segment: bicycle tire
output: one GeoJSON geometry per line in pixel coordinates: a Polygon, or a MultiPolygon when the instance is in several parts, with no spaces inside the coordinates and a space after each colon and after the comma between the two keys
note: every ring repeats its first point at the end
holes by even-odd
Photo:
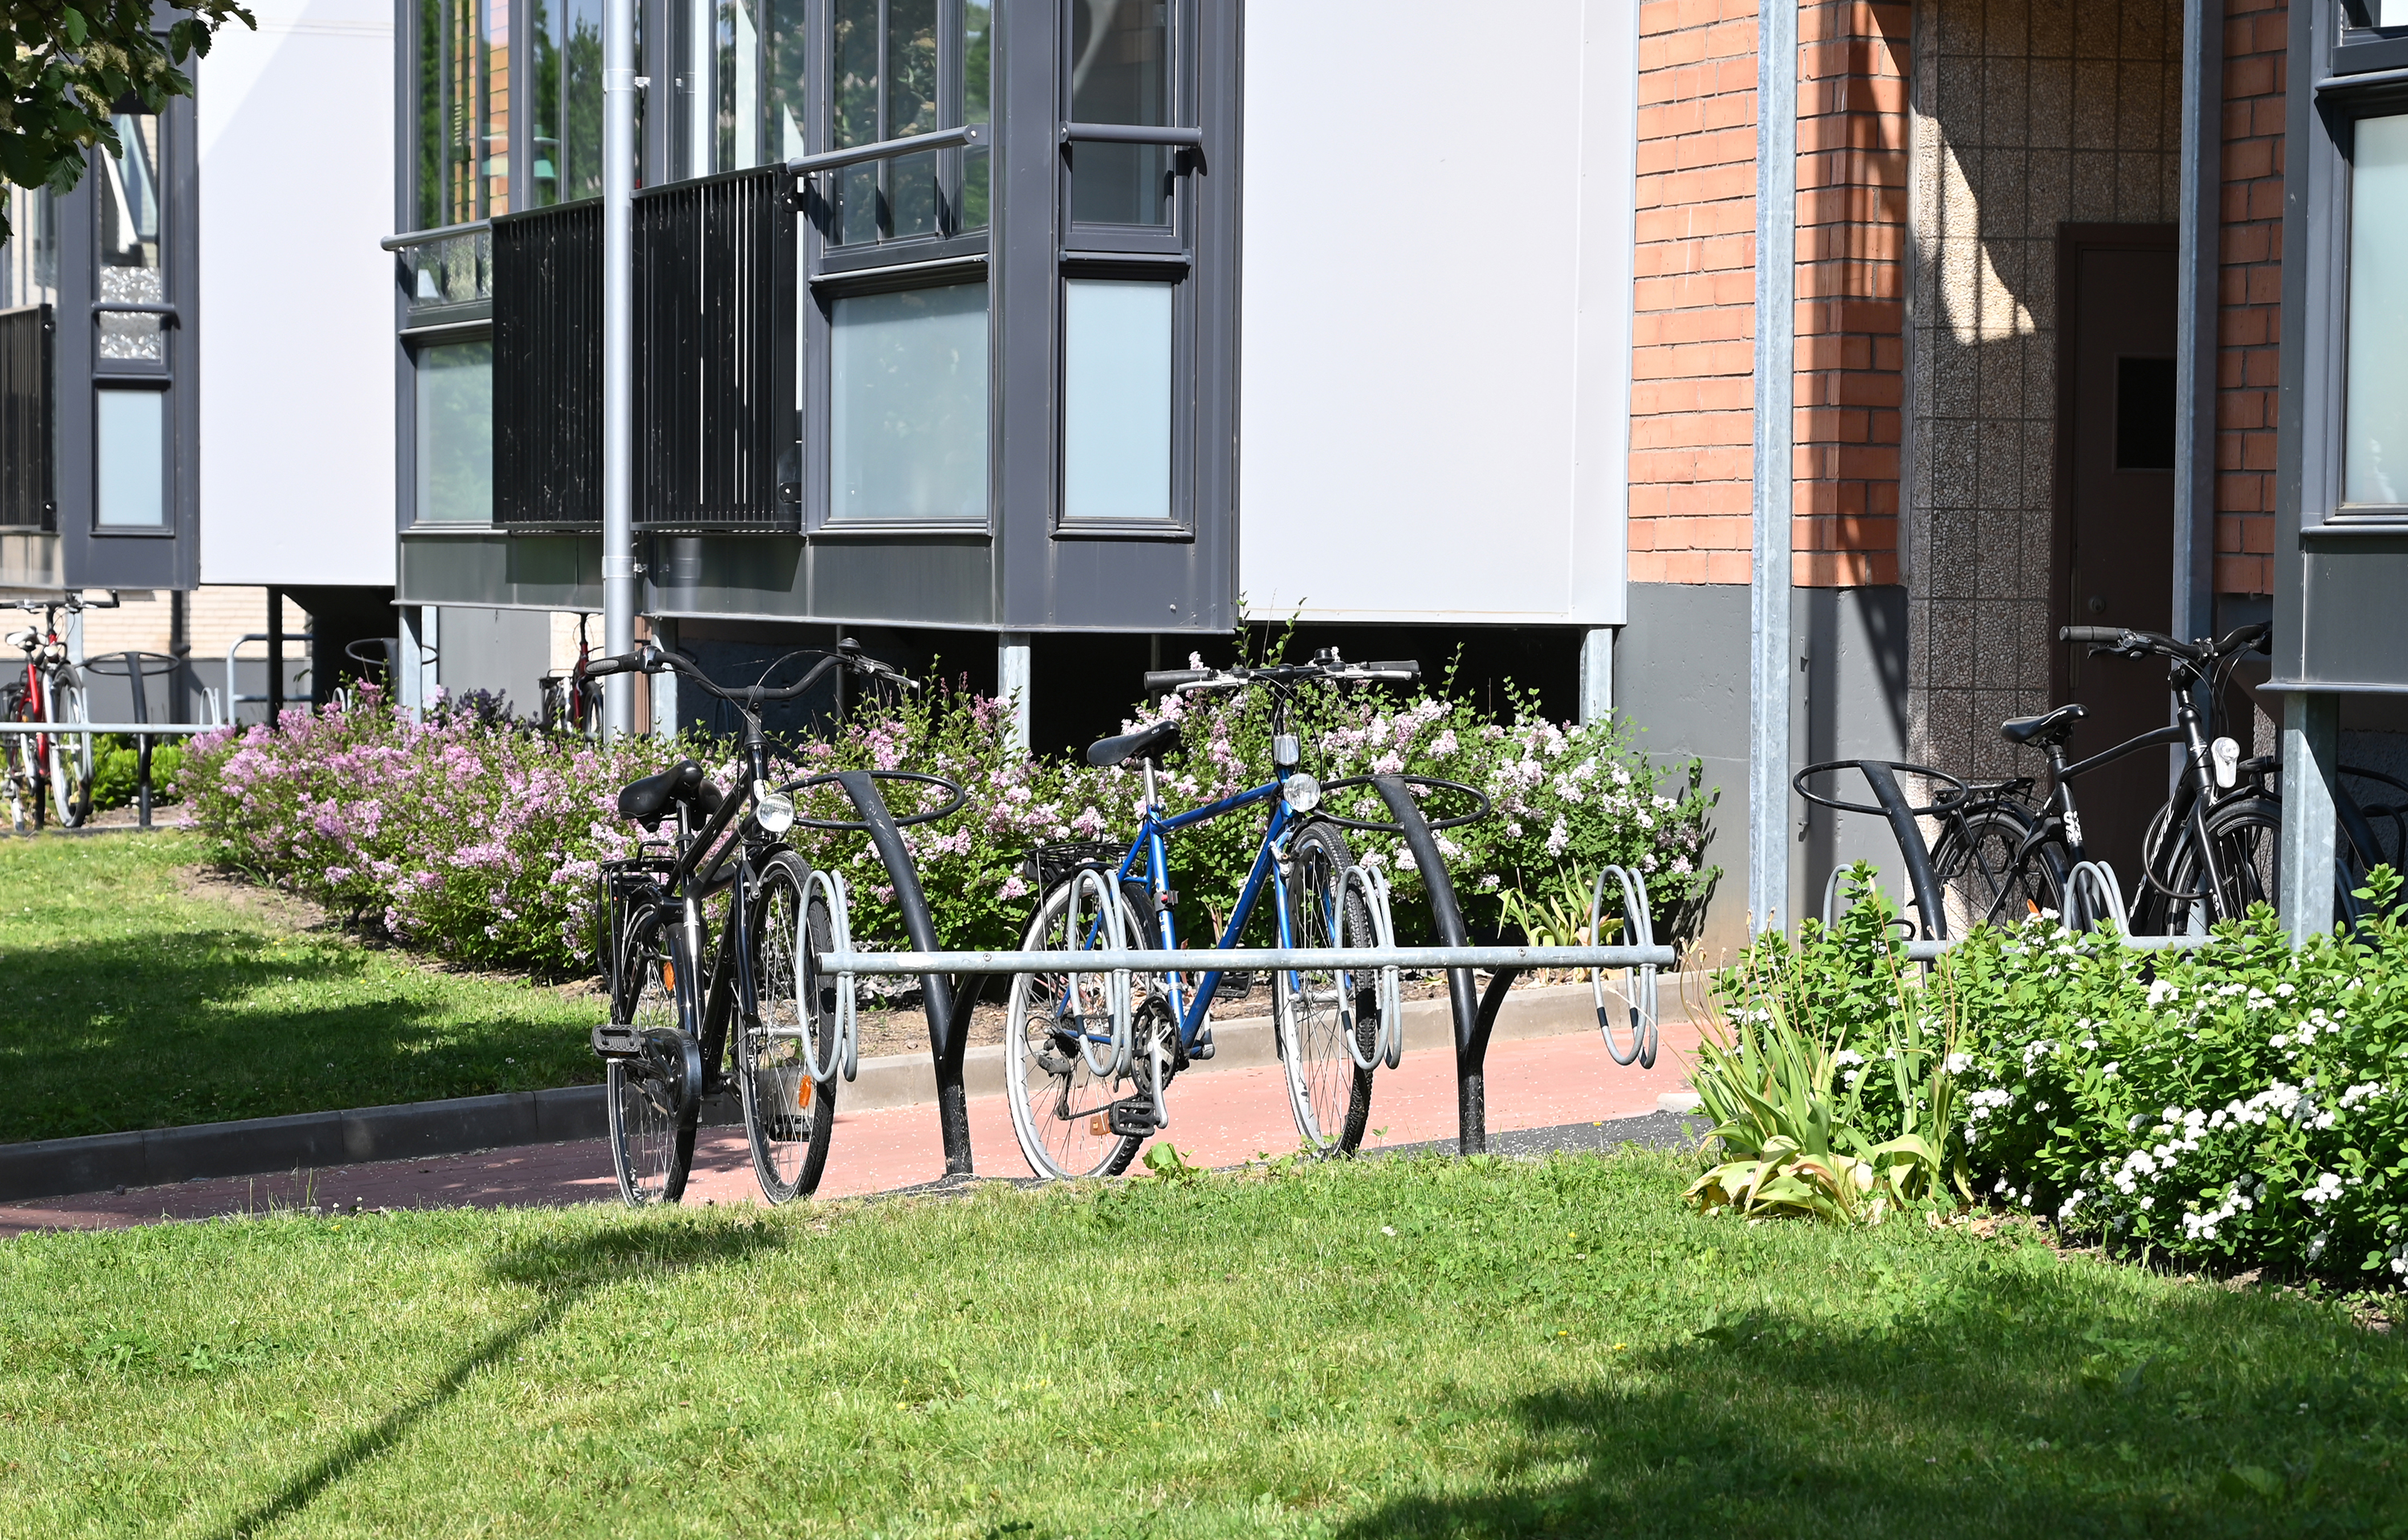
{"type": "Polygon", "coordinates": [[[2252,798],[2215,808],[2207,816],[2208,837],[2214,842],[2225,886],[2221,891],[2209,889],[2194,826],[2187,819],[2167,855],[2165,890],[2153,890],[2143,906],[2159,934],[2202,934],[2220,920],[2243,918],[2251,904],[2277,902],[2281,844],[2281,806],[2272,798],[2252,798]]]}
{"type": "Polygon", "coordinates": [[[1940,900],[1950,937],[1962,937],[1977,924],[2004,925],[2017,923],[2043,911],[2062,914],[2066,869],[2064,848],[2052,838],[2025,851],[2026,843],[2040,825],[2037,817],[2016,804],[2001,802],[1949,820],[1932,854],[1933,875],[1941,889],[1940,900]]]}
{"type": "Polygon", "coordinates": [[[606,1095],[613,1164],[623,1199],[635,1208],[679,1202],[687,1184],[698,1126],[703,1067],[697,1033],[696,978],[684,955],[681,927],[673,911],[652,905],[632,915],[624,927],[613,1020],[637,1028],[643,1052],[636,1059],[612,1058],[606,1072],[606,1095]]]}
{"type": "MultiPolygon", "coordinates": [[[[91,735],[50,734],[49,779],[53,806],[61,828],[80,827],[91,816],[94,779],[94,758],[91,735]]],[[[90,720],[86,692],[81,683],[68,677],[72,670],[62,670],[51,692],[50,720],[79,725],[90,720]]]]}
{"type": "MultiPolygon", "coordinates": [[[[1005,1035],[1004,1077],[1015,1136],[1031,1171],[1040,1178],[1064,1179],[1117,1176],[1126,1169],[1143,1139],[1139,1134],[1112,1134],[1105,1107],[1136,1092],[1142,1083],[1136,1064],[1111,1077],[1096,1076],[1077,1034],[1089,1019],[1108,1016],[1106,975],[1083,974],[1075,1001],[1069,997],[1071,975],[1067,971],[1012,975],[1005,1035]],[[1032,1028],[1033,1020],[1078,1022],[1069,1029],[1032,1028]]],[[[1025,949],[1071,951],[1065,920],[1077,879],[1075,874],[1048,891],[1024,937],[1025,949]]],[[[1124,889],[1116,889],[1125,930],[1136,947],[1155,944],[1124,889]]]]}
{"type": "Polygon", "coordinates": [[[764,863],[757,878],[749,927],[756,1010],[747,1013],[739,1006],[736,1060],[747,1135],[757,1179],[766,1201],[777,1205],[814,1192],[823,1174],[835,1116],[837,1029],[836,980],[819,970],[812,960],[829,948],[832,926],[824,897],[807,897],[808,868],[794,852],[780,850],[764,863]],[[810,1078],[800,1043],[788,1034],[812,1032],[817,1058],[832,1071],[824,1081],[810,1078]]]}
{"type": "MultiPolygon", "coordinates": [[[[1376,974],[1340,970],[1278,969],[1273,976],[1274,1023],[1294,1120],[1306,1150],[1320,1158],[1352,1153],[1359,1145],[1369,1117],[1373,1071],[1357,1063],[1373,1056],[1378,1015],[1376,974]],[[1345,1038],[1355,1036],[1356,1051],[1350,1054],[1345,1038]]],[[[1372,936],[1369,916],[1360,893],[1347,885],[1344,874],[1355,863],[1338,828],[1315,820],[1291,840],[1285,874],[1292,943],[1298,948],[1330,948],[1372,936]]]]}
{"type": "MultiPolygon", "coordinates": [[[[33,734],[11,734],[0,755],[5,755],[6,780],[12,831],[24,832],[29,824],[37,833],[44,825],[44,790],[37,751],[37,740],[33,734]]],[[[9,720],[13,722],[29,722],[38,720],[27,706],[26,692],[22,687],[13,687],[9,693],[9,720]]]]}

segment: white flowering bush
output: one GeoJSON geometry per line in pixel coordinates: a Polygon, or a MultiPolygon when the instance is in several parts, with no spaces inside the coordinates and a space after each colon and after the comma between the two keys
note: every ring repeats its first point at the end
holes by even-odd
{"type": "MultiPolygon", "coordinates": [[[[400,944],[478,963],[560,972],[590,965],[597,866],[633,852],[638,831],[616,819],[615,795],[624,783],[693,756],[724,791],[738,785],[736,749],[727,741],[632,737],[605,746],[538,733],[490,709],[439,710],[414,723],[370,690],[349,707],[289,708],[275,734],[261,728],[198,737],[179,784],[221,861],[311,898],[400,944]]],[[[1297,722],[1310,767],[1327,780],[1388,769],[1465,780],[1495,797],[1497,815],[1441,837],[1440,848],[1475,926],[1493,927],[1502,893],[1546,875],[1613,859],[1651,873],[1659,914],[1701,892],[1714,872],[1698,867],[1708,806],[1697,763],[1652,770],[1617,725],[1568,729],[1521,710],[1512,723],[1493,723],[1461,701],[1427,696],[1401,703],[1358,688],[1312,698],[1297,722]]],[[[1037,846],[1072,841],[1127,842],[1136,827],[1142,776],[1134,766],[1097,771],[1075,757],[1028,756],[1010,747],[1004,702],[939,685],[893,705],[864,706],[823,736],[781,749],[771,767],[780,782],[851,768],[903,769],[950,777],[968,793],[957,813],[904,831],[940,936],[950,946],[994,947],[1016,941],[1035,905],[1025,857],[1037,846]]],[[[1162,763],[1161,791],[1171,807],[1190,806],[1260,784],[1271,776],[1267,703],[1253,692],[1159,704],[1186,725],[1162,763]]],[[[1258,806],[1174,836],[1171,877],[1191,927],[1229,911],[1260,838],[1266,811],[1258,806]]],[[[863,834],[797,828],[791,838],[810,861],[847,875],[857,938],[891,946],[904,937],[894,888],[863,834]]],[[[1355,848],[1400,877],[1399,928],[1428,923],[1416,876],[1396,839],[1363,834],[1355,848]]],[[[821,786],[800,800],[806,817],[849,821],[858,816],[838,787],[821,786]]],[[[933,789],[888,781],[884,791],[898,816],[934,806],[933,789]]],[[[1364,816],[1385,818],[1373,796],[1364,816]]]]}
{"type": "MultiPolygon", "coordinates": [[[[2408,1279],[2408,934],[2397,875],[2379,869],[2360,897],[2373,920],[2293,949],[2271,909],[2219,928],[2211,945],[2191,954],[2141,953],[2106,935],[2072,934],[2045,914],[2009,928],[1978,928],[1928,974],[1897,988],[1897,935],[1877,924],[1844,922],[1827,934],[1810,921],[1797,944],[1769,936],[1716,982],[1727,1012],[1765,1011],[1762,979],[1783,978],[1783,1020],[1826,1057],[1835,1087],[1866,1074],[1871,1091],[1833,1115],[1860,1119],[1859,1145],[1898,1125],[1915,1078],[1885,1073],[1886,1055],[1922,1021],[1953,1021],[1944,1081],[1923,1094],[1950,1097],[1958,1119],[1946,1162],[1966,1170],[1976,1195],[2049,1219],[2065,1232],[2196,1262],[2408,1279]]],[[[1734,1081],[1727,1096],[1746,1089],[1749,1076],[1708,1056],[1699,1073],[1734,1081]]],[[[1887,914],[1874,891],[1856,915],[1887,914]]]]}

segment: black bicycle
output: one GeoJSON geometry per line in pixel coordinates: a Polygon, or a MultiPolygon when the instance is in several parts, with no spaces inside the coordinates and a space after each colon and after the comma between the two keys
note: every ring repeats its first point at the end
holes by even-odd
{"type": "MultiPolygon", "coordinates": [[[[679,1202],[687,1184],[704,1097],[724,1089],[731,1057],[753,1165],[764,1197],[775,1205],[815,1191],[824,1167],[839,1072],[849,1071],[851,1010],[817,960],[842,938],[843,885],[834,874],[815,871],[783,838],[794,826],[840,826],[797,817],[793,794],[829,777],[770,786],[762,709],[803,695],[836,667],[907,690],[912,681],[844,640],[834,649],[804,649],[776,660],[753,685],[729,689],[710,680],[692,658],[652,646],[592,663],[589,676],[671,670],[738,710],[747,791],[726,797],[692,759],[631,783],[619,794],[619,815],[667,838],[641,841],[637,855],[604,864],[598,877],[597,944],[611,1004],[609,1022],[594,1030],[593,1046],[605,1060],[610,1145],[622,1196],[632,1205],[679,1202]],[[816,660],[796,683],[772,688],[767,681],[799,659],[816,660]],[[715,927],[706,909],[724,895],[715,927]]],[[[939,777],[909,776],[951,792],[946,806],[895,821],[901,825],[946,816],[963,804],[961,789],[939,777]]]]}

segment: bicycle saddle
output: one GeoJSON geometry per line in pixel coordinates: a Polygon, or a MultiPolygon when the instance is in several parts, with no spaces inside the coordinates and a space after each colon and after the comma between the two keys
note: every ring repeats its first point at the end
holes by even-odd
{"type": "Polygon", "coordinates": [[[2009,720],[2001,724],[2000,733],[2007,742],[2039,747],[2052,747],[2065,742],[2077,723],[2086,716],[2086,709],[2079,704],[2069,704],[2041,715],[2009,720]]]}
{"type": "Polygon", "coordinates": [[[1166,720],[1132,733],[1097,741],[1086,752],[1086,761],[1092,767],[1104,768],[1119,765],[1132,759],[1148,758],[1178,736],[1181,724],[1175,720],[1166,720]]]}
{"type": "Polygon", "coordinates": [[[693,805],[705,818],[716,814],[723,801],[720,791],[706,779],[702,766],[689,759],[665,771],[631,782],[619,793],[618,811],[621,818],[655,826],[670,806],[680,803],[693,805]]]}

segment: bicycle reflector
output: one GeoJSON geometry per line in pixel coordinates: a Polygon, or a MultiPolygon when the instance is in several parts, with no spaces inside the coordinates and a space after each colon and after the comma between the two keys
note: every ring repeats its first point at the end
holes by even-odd
{"type": "Polygon", "coordinates": [[[1299,816],[1312,811],[1321,802],[1323,789],[1316,777],[1309,773],[1298,771],[1288,776],[1283,784],[1283,796],[1291,811],[1299,816]]]}
{"type": "Polygon", "coordinates": [[[792,827],[796,819],[796,809],[791,798],[773,790],[767,781],[756,781],[754,790],[755,803],[754,817],[762,831],[773,835],[782,834],[792,827]]]}

